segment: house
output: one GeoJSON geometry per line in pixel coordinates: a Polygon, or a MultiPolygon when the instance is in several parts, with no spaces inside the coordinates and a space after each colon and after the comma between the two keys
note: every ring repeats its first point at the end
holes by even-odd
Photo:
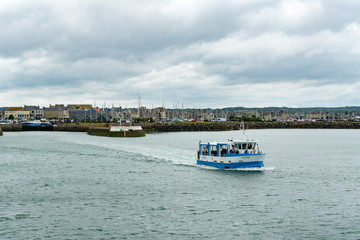
{"type": "Polygon", "coordinates": [[[57,105],[53,106],[51,104],[49,108],[44,107],[44,112],[43,116],[48,119],[57,119],[68,120],[69,118],[69,109],[63,105],[57,105]]]}
{"type": "Polygon", "coordinates": [[[5,117],[5,110],[9,107],[0,107],[0,119],[4,119],[5,117]]]}
{"type": "Polygon", "coordinates": [[[120,107],[112,107],[109,113],[110,119],[110,120],[116,122],[118,118],[119,119],[121,118],[123,122],[124,120],[129,118],[129,116],[128,112],[120,107]]]}
{"type": "Polygon", "coordinates": [[[158,107],[156,108],[155,108],[152,114],[152,116],[153,118],[158,120],[161,121],[165,121],[166,119],[166,109],[163,107],[158,107]]]}
{"type": "Polygon", "coordinates": [[[6,119],[9,119],[10,116],[13,116],[13,119],[20,120],[25,120],[30,119],[30,111],[22,107],[9,107],[5,110],[5,114],[4,114],[6,119]]]}
{"type": "Polygon", "coordinates": [[[25,105],[24,108],[30,111],[30,119],[40,119],[44,117],[44,110],[38,106],[29,106],[25,105]]]}
{"type": "Polygon", "coordinates": [[[68,110],[83,110],[87,109],[88,110],[92,109],[92,105],[90,104],[69,104],[66,106],[70,109],[68,110]]]}

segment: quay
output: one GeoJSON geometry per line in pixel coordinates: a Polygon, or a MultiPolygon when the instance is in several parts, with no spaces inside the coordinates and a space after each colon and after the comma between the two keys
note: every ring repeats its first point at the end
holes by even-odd
{"type": "MultiPolygon", "coordinates": [[[[171,132],[194,131],[222,131],[239,130],[240,122],[231,121],[226,122],[176,122],[154,123],[137,123],[132,126],[141,126],[144,133],[171,132]]],[[[360,122],[340,121],[326,121],[306,122],[296,121],[292,122],[280,121],[266,122],[261,121],[257,122],[245,122],[245,128],[248,129],[360,129],[360,122]]],[[[35,130],[40,131],[54,131],[77,132],[86,132],[92,135],[105,136],[105,135],[122,137],[127,133],[126,137],[132,136],[131,132],[125,133],[123,132],[110,134],[110,127],[104,123],[100,124],[88,123],[75,124],[71,123],[58,125],[54,125],[50,128],[44,129],[40,128],[34,129],[25,128],[20,124],[1,124],[2,132],[17,131],[31,131],[35,130]]]]}
{"type": "MultiPolygon", "coordinates": [[[[66,124],[46,126],[27,126],[23,124],[1,124],[4,132],[9,132],[32,131],[51,131],[74,132],[85,132],[91,135],[97,136],[118,137],[141,137],[146,135],[143,130],[140,126],[136,127],[123,127],[125,131],[118,131],[116,132],[110,131],[110,126],[105,123],[103,124],[97,124],[91,123],[93,124],[66,124]]],[[[2,134],[2,130],[0,132],[0,137],[2,134]]],[[[1,130],[1,126],[0,129],[1,130]]]]}
{"type": "MultiPolygon", "coordinates": [[[[142,127],[146,133],[159,132],[170,132],[193,131],[223,131],[238,130],[241,122],[229,121],[227,122],[199,122],[159,123],[139,123],[138,125],[142,127]]],[[[258,121],[254,122],[245,122],[245,129],[360,129],[360,122],[349,122],[345,121],[333,122],[324,122],[320,121],[316,122],[290,122],[274,121],[270,122],[262,121],[258,121]]]]}

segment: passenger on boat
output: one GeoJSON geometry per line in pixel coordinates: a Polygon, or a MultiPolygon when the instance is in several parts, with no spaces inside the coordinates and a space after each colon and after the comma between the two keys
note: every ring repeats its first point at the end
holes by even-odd
{"type": "Polygon", "coordinates": [[[221,155],[222,157],[226,156],[226,149],[222,149],[221,151],[221,155]]]}
{"type": "Polygon", "coordinates": [[[244,153],[247,154],[248,154],[248,150],[246,149],[244,153]]]}

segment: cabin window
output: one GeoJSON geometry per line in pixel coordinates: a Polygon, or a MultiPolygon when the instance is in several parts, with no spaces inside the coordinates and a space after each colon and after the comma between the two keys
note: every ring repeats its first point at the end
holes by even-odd
{"type": "Polygon", "coordinates": [[[234,151],[236,148],[236,144],[231,144],[233,145],[229,145],[229,153],[234,153],[234,151]]]}
{"type": "Polygon", "coordinates": [[[210,150],[211,156],[217,156],[217,146],[210,146],[210,150]]]}
{"type": "Polygon", "coordinates": [[[239,148],[241,148],[241,144],[236,143],[232,145],[231,144],[231,149],[229,151],[230,154],[236,153],[237,155],[239,152],[239,148]]]}
{"type": "Polygon", "coordinates": [[[254,149],[256,145],[256,143],[252,142],[254,143],[248,143],[248,148],[246,149],[254,149]]]}
{"type": "Polygon", "coordinates": [[[221,156],[223,157],[226,156],[227,150],[227,145],[220,145],[219,147],[221,156]]]}
{"type": "Polygon", "coordinates": [[[247,144],[246,143],[242,143],[242,148],[240,149],[247,149],[247,144]]]}
{"type": "Polygon", "coordinates": [[[206,145],[201,145],[201,154],[204,155],[208,155],[208,146],[206,145]]]}

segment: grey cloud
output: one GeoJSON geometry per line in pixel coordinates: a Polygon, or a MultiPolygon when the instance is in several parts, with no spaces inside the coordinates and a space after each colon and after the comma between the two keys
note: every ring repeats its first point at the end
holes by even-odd
{"type": "MultiPolygon", "coordinates": [[[[358,66],[360,58],[360,20],[357,11],[360,4],[355,1],[311,1],[221,1],[118,1],[114,2],[84,1],[25,1],[19,0],[0,4],[0,27],[2,31],[0,39],[0,84],[2,93],[16,89],[49,88],[68,89],[68,96],[82,95],[84,99],[90,99],[89,94],[108,101],[135,97],[139,93],[149,100],[159,102],[171,100],[205,104],[227,103],[232,101],[241,102],[236,89],[250,83],[257,86],[268,95],[263,97],[275,102],[276,94],[261,88],[266,84],[288,83],[290,87],[304,79],[317,91],[318,84],[331,87],[339,81],[357,86],[359,73],[358,66]],[[71,88],[83,89],[83,95],[71,88]],[[100,91],[98,86],[110,86],[104,88],[100,91]]],[[[289,102],[304,101],[289,96],[289,102]]],[[[299,95],[306,86],[300,86],[299,95]]],[[[259,104],[266,101],[258,98],[259,104]]],[[[348,97],[350,102],[357,98],[348,97]]]]}

